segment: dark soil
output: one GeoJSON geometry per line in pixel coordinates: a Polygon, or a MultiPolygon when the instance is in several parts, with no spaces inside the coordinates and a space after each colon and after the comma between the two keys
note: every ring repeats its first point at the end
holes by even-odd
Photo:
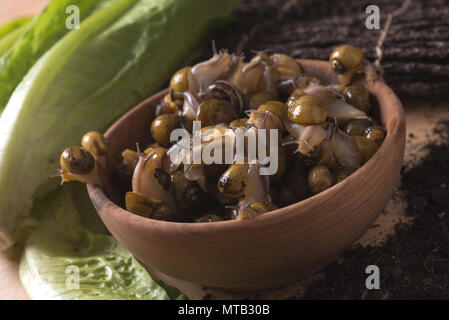
{"type": "Polygon", "coordinates": [[[407,215],[415,217],[411,225],[403,224],[396,225],[396,235],[392,237],[381,247],[372,247],[364,248],[360,246],[343,254],[344,260],[341,264],[334,262],[324,269],[325,275],[324,279],[311,285],[304,295],[304,299],[449,299],[449,119],[440,122],[434,130],[439,141],[432,142],[427,146],[429,153],[417,166],[409,168],[404,166],[400,190],[404,191],[408,207],[406,211],[407,215]],[[365,281],[368,276],[365,272],[366,267],[373,264],[380,268],[380,290],[366,290],[365,281]]]}
{"type": "MultiPolygon", "coordinates": [[[[235,22],[214,37],[218,48],[226,48],[233,52],[242,50],[248,58],[253,56],[252,50],[270,49],[275,52],[282,52],[297,58],[327,60],[331,52],[336,46],[346,43],[352,44],[362,48],[371,63],[378,57],[375,49],[381,30],[368,30],[364,24],[368,15],[364,12],[368,5],[376,4],[380,12],[380,29],[383,29],[388,14],[402,6],[404,0],[323,0],[244,0],[235,10],[235,22]]],[[[449,86],[448,76],[449,72],[449,0],[427,0],[425,1],[411,1],[410,6],[400,16],[393,18],[392,25],[384,43],[382,65],[386,82],[398,93],[410,95],[431,95],[447,93],[449,86]]],[[[210,49],[203,58],[209,57],[212,53],[210,49]]]]}

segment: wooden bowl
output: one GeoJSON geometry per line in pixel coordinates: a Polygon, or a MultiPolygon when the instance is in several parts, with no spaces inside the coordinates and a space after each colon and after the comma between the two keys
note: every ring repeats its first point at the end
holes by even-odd
{"type": "MultiPolygon", "coordinates": [[[[101,218],[114,237],[140,261],[149,268],[179,279],[210,287],[227,288],[235,290],[250,290],[278,286],[307,276],[333,261],[373,224],[393,192],[400,174],[405,143],[405,122],[403,109],[399,100],[390,88],[380,81],[365,86],[377,100],[380,111],[380,117],[387,130],[386,139],[373,157],[351,176],[327,190],[305,200],[248,220],[236,220],[212,223],[181,223],[158,221],[134,215],[115,204],[110,198],[120,201],[114,186],[106,181],[106,194],[102,189],[91,184],[87,186],[90,197],[101,218]]],[[[110,140],[110,149],[107,156],[111,168],[121,162],[121,151],[126,148],[135,148],[136,141],[144,146],[150,142],[150,127],[156,105],[168,91],[164,90],[146,100],[119,119],[105,134],[110,140]]],[[[328,82],[333,76],[327,62],[312,60],[299,60],[305,72],[328,82]]]]}

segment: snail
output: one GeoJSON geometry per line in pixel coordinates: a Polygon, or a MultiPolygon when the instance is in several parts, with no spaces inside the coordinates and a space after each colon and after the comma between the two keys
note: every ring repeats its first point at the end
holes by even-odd
{"type": "Polygon", "coordinates": [[[221,80],[217,80],[211,84],[208,88],[209,89],[208,98],[210,99],[225,100],[231,103],[231,104],[235,109],[239,115],[243,112],[245,106],[244,103],[244,99],[242,95],[237,88],[227,81],[221,80]]]}
{"type": "Polygon", "coordinates": [[[136,166],[139,160],[139,158],[138,153],[134,151],[129,149],[125,149],[122,153],[122,159],[123,157],[122,163],[117,166],[117,170],[119,177],[120,177],[124,180],[131,180],[136,166]]]}
{"type": "Polygon", "coordinates": [[[285,130],[284,123],[287,119],[287,107],[284,103],[277,101],[270,101],[263,104],[256,110],[247,110],[247,113],[249,113],[249,117],[248,124],[252,124],[259,129],[274,129],[285,130]]]}
{"type": "Polygon", "coordinates": [[[360,136],[364,134],[365,130],[369,127],[371,123],[370,119],[351,119],[344,124],[343,129],[344,132],[351,136],[355,135],[360,136]]]}
{"type": "Polygon", "coordinates": [[[167,221],[175,221],[179,219],[173,212],[168,205],[159,201],[152,200],[140,194],[133,192],[126,192],[125,198],[126,210],[140,216],[153,219],[167,221]]]}
{"type": "Polygon", "coordinates": [[[83,148],[78,146],[73,146],[65,149],[60,156],[60,165],[59,174],[62,179],[62,183],[73,181],[79,181],[83,183],[92,183],[96,185],[102,186],[101,174],[103,170],[90,152],[83,148]]]}
{"type": "Polygon", "coordinates": [[[237,163],[230,166],[220,178],[218,182],[218,188],[222,195],[228,198],[236,198],[240,199],[236,208],[237,212],[237,216],[249,205],[255,202],[269,203],[271,200],[269,196],[269,176],[260,176],[259,171],[261,165],[256,161],[249,164],[247,163],[239,164],[237,163]]]}
{"type": "Polygon", "coordinates": [[[371,108],[371,104],[370,100],[369,93],[364,87],[356,85],[351,85],[343,88],[342,93],[346,102],[351,105],[364,112],[369,112],[371,108]]]}
{"type": "Polygon", "coordinates": [[[241,119],[237,119],[231,122],[229,125],[230,128],[237,128],[244,129],[248,126],[248,122],[249,118],[239,118],[241,119]]]}
{"type": "Polygon", "coordinates": [[[362,50],[354,46],[350,45],[343,45],[334,49],[330,56],[329,61],[331,68],[337,75],[337,79],[341,85],[348,85],[351,81],[354,74],[360,71],[365,70],[366,77],[368,81],[376,80],[377,76],[373,68],[369,62],[365,58],[365,56],[362,50]]]}
{"type": "Polygon", "coordinates": [[[95,156],[101,156],[105,155],[108,149],[109,142],[107,138],[105,138],[101,133],[94,131],[92,131],[87,133],[82,137],[81,144],[84,149],[88,151],[95,156]]]}
{"type": "Polygon", "coordinates": [[[234,120],[238,118],[239,113],[229,101],[223,100],[212,99],[203,101],[199,106],[198,111],[196,118],[197,121],[201,121],[201,126],[211,126],[222,123],[229,123],[234,120]]]}
{"type": "Polygon", "coordinates": [[[315,125],[324,123],[326,119],[327,115],[326,106],[324,102],[320,97],[312,95],[305,94],[300,97],[290,104],[288,110],[288,119],[292,122],[301,125],[315,125]]]}
{"type": "Polygon", "coordinates": [[[161,115],[162,114],[171,113],[178,114],[179,110],[182,106],[183,102],[182,100],[174,100],[177,102],[173,102],[169,93],[168,95],[165,95],[161,102],[156,106],[155,116],[157,117],[161,115]]]}
{"type": "Polygon", "coordinates": [[[330,125],[329,129],[330,133],[330,137],[324,141],[323,152],[319,160],[318,164],[326,166],[330,168],[334,168],[338,166],[342,166],[347,168],[351,168],[355,169],[360,167],[362,159],[359,151],[356,145],[352,139],[341,130],[338,128],[330,125]]]}
{"type": "Polygon", "coordinates": [[[378,149],[379,148],[375,141],[369,139],[365,137],[357,135],[351,137],[358,149],[361,157],[362,163],[362,164],[367,162],[378,149]]]}
{"type": "Polygon", "coordinates": [[[183,137],[177,142],[172,145],[166,152],[166,158],[165,167],[168,173],[173,174],[180,167],[183,162],[190,162],[192,157],[191,156],[192,138],[190,134],[183,137]]]}
{"type": "Polygon", "coordinates": [[[92,131],[87,133],[83,136],[81,140],[81,144],[83,148],[91,153],[97,163],[98,162],[103,168],[107,168],[106,158],[106,154],[108,149],[109,143],[108,139],[100,133],[95,131],[92,131]]]}
{"type": "Polygon", "coordinates": [[[386,134],[386,133],[385,129],[381,126],[377,125],[372,125],[365,130],[363,135],[367,138],[374,141],[379,146],[380,146],[385,138],[386,134]]]}
{"type": "Polygon", "coordinates": [[[179,116],[171,113],[166,113],[168,114],[163,114],[159,116],[154,119],[151,125],[151,135],[155,141],[161,145],[166,147],[170,145],[170,136],[173,130],[181,127],[181,120],[179,116]]]}
{"type": "Polygon", "coordinates": [[[242,164],[232,164],[223,174],[218,181],[218,189],[225,197],[230,198],[242,198],[245,194],[246,180],[248,175],[249,165],[244,163],[242,164]]]}
{"type": "Polygon", "coordinates": [[[287,79],[279,82],[278,84],[279,92],[285,96],[288,96],[293,94],[293,92],[299,89],[304,89],[308,87],[313,86],[320,84],[320,83],[319,79],[303,74],[299,74],[296,78],[292,79],[287,79]]]}
{"type": "Polygon", "coordinates": [[[308,181],[309,187],[312,193],[315,194],[319,193],[329,188],[333,185],[335,180],[331,172],[327,167],[323,166],[314,166],[310,171],[308,177],[308,181]]]}
{"type": "Polygon", "coordinates": [[[322,126],[318,125],[311,125],[305,126],[299,125],[295,123],[290,123],[287,125],[287,129],[293,138],[283,144],[284,145],[294,143],[298,145],[297,149],[294,151],[310,157],[310,155],[315,149],[318,146],[328,137],[328,133],[322,126]]]}
{"type": "Polygon", "coordinates": [[[288,107],[289,107],[295,103],[296,101],[297,100],[304,95],[305,95],[305,91],[302,89],[295,89],[290,95],[288,98],[286,103],[288,107]]]}
{"type": "Polygon", "coordinates": [[[154,212],[158,204],[144,196],[134,192],[126,192],[125,198],[126,210],[135,214],[145,217],[150,218],[154,212]]]}
{"type": "Polygon", "coordinates": [[[273,60],[273,71],[275,75],[277,81],[281,81],[289,79],[295,79],[302,74],[302,69],[298,62],[293,58],[287,55],[279,53],[276,53],[269,57],[273,60]]]}
{"type": "Polygon", "coordinates": [[[326,105],[327,116],[332,119],[336,119],[343,122],[353,119],[359,119],[370,120],[370,117],[367,116],[366,113],[358,109],[347,103],[343,99],[337,98],[332,98],[326,105]]]}
{"type": "Polygon", "coordinates": [[[328,118],[335,119],[344,122],[351,119],[370,119],[362,109],[353,106],[343,99],[343,96],[338,92],[342,90],[340,85],[333,85],[325,86],[318,84],[314,84],[303,89],[297,89],[289,98],[288,102],[292,103],[300,97],[301,93],[317,96],[321,98],[324,103],[328,118]]]}
{"type": "Polygon", "coordinates": [[[207,92],[207,88],[216,80],[227,80],[238,88],[238,83],[235,83],[240,77],[243,67],[243,56],[230,55],[227,51],[222,50],[218,53],[214,48],[214,54],[212,58],[206,61],[197,64],[191,68],[193,83],[191,87],[192,92],[197,92],[200,97],[207,92]]]}
{"type": "MultiPolygon", "coordinates": [[[[223,164],[232,161],[232,153],[226,152],[226,145],[229,143],[234,144],[233,140],[235,137],[232,130],[220,124],[219,125],[202,128],[201,141],[200,145],[194,145],[192,149],[186,150],[178,144],[173,146],[167,153],[178,152],[178,155],[173,155],[174,159],[184,163],[184,176],[189,180],[197,182],[202,189],[207,192],[210,191],[206,184],[208,176],[212,175],[221,174],[223,170],[223,164]],[[219,153],[215,154],[216,149],[220,151],[219,153]]],[[[172,167],[177,167],[178,166],[172,165],[172,167]]]]}
{"type": "Polygon", "coordinates": [[[173,187],[174,195],[175,199],[178,204],[179,209],[184,219],[188,219],[195,216],[197,212],[203,209],[207,209],[213,202],[210,194],[205,193],[203,189],[195,182],[187,179],[181,169],[171,175],[171,180],[173,187]]]}
{"type": "Polygon", "coordinates": [[[249,109],[254,110],[258,109],[261,105],[268,102],[269,101],[274,101],[275,99],[274,95],[273,94],[269,92],[262,91],[255,94],[251,95],[249,103],[249,109]]]}
{"type": "Polygon", "coordinates": [[[191,122],[196,119],[200,103],[199,99],[191,92],[190,91],[186,91],[182,93],[182,94],[184,98],[182,108],[182,117],[186,120],[187,120],[191,122]]]}
{"type": "Polygon", "coordinates": [[[148,156],[145,156],[138,151],[139,155],[139,161],[135,169],[132,180],[132,191],[146,197],[152,201],[160,202],[166,204],[175,215],[178,211],[173,197],[169,191],[171,180],[170,175],[167,171],[163,169],[163,164],[166,157],[166,153],[161,154],[153,153],[148,156]]]}
{"type": "Polygon", "coordinates": [[[274,61],[263,51],[259,51],[256,56],[255,56],[243,67],[242,72],[240,83],[244,88],[247,88],[242,91],[247,95],[251,95],[263,91],[268,92],[277,97],[277,92],[276,83],[273,77],[273,67],[274,61]]]}
{"type": "MultiPolygon", "coordinates": [[[[277,96],[279,90],[279,86],[288,81],[293,81],[302,74],[302,69],[298,62],[290,56],[280,53],[276,53],[270,56],[264,51],[259,51],[255,57],[244,67],[243,72],[244,74],[248,70],[252,71],[252,83],[258,84],[256,85],[251,93],[255,93],[259,91],[265,91],[277,96]]],[[[245,83],[250,82],[246,79],[245,83]]]]}
{"type": "Polygon", "coordinates": [[[169,94],[170,102],[182,102],[183,98],[182,93],[191,89],[191,87],[193,84],[193,76],[191,70],[193,69],[189,66],[181,69],[174,73],[170,81],[169,86],[169,94]]]}

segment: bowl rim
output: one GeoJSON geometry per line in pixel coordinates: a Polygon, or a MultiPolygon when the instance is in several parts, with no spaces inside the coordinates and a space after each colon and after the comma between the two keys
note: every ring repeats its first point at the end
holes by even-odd
{"type": "MultiPolygon", "coordinates": [[[[273,222],[281,215],[290,215],[297,218],[309,213],[308,210],[301,210],[302,207],[306,207],[311,203],[327,197],[331,194],[338,195],[340,190],[344,188],[346,184],[350,183],[359,176],[373,169],[377,164],[377,160],[388,156],[387,150],[389,145],[397,141],[405,131],[405,115],[401,102],[391,88],[387,86],[384,82],[377,80],[371,83],[365,84],[371,94],[373,94],[378,102],[378,95],[372,92],[372,89],[379,93],[382,92],[392,97],[391,104],[395,106],[396,112],[394,125],[385,125],[387,133],[383,143],[371,158],[351,175],[328,189],[322,192],[290,205],[273,210],[258,216],[251,219],[219,221],[212,223],[178,222],[157,220],[140,216],[132,213],[124,209],[112,201],[100,187],[87,182],[87,190],[93,204],[96,208],[98,213],[103,206],[107,205],[109,210],[119,210],[120,213],[126,215],[126,219],[134,220],[133,223],[140,224],[148,224],[155,228],[171,229],[174,233],[176,230],[191,231],[197,233],[215,231],[213,232],[227,231],[238,228],[249,228],[273,222]],[[96,201],[103,204],[100,206],[96,206],[96,201]],[[98,200],[94,201],[94,197],[98,200]]],[[[168,89],[163,89],[149,97],[130,110],[117,120],[105,133],[106,138],[120,122],[138,109],[146,106],[148,100],[164,95],[168,89]]],[[[325,68],[330,70],[328,62],[323,60],[305,59],[297,59],[299,63],[315,63],[317,68],[325,68]]]]}

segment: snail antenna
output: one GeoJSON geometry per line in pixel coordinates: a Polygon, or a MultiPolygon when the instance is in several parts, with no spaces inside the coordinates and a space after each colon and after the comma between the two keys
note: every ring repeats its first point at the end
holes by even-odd
{"type": "Polygon", "coordinates": [[[212,40],[212,48],[214,56],[217,55],[216,43],[215,40],[212,40]]]}
{"type": "Polygon", "coordinates": [[[136,146],[137,152],[139,157],[139,159],[142,155],[139,144],[137,141],[136,146]]]}
{"type": "Polygon", "coordinates": [[[264,128],[266,125],[266,121],[270,112],[272,111],[268,110],[265,114],[264,117],[263,122],[264,128]]]}
{"type": "Polygon", "coordinates": [[[186,170],[184,171],[183,176],[186,177],[188,173],[191,169],[193,165],[193,158],[192,160],[189,164],[186,170]]]}
{"type": "Polygon", "coordinates": [[[336,96],[341,97],[339,98],[344,98],[344,96],[340,93],[334,90],[330,90],[332,91],[330,92],[336,96]]]}
{"type": "Polygon", "coordinates": [[[147,161],[154,157],[156,154],[157,153],[153,152],[144,160],[147,161]]]}
{"type": "Polygon", "coordinates": [[[249,129],[253,127],[257,128],[252,122],[248,127],[243,130],[243,134],[244,133],[249,130],[249,129]]]}

